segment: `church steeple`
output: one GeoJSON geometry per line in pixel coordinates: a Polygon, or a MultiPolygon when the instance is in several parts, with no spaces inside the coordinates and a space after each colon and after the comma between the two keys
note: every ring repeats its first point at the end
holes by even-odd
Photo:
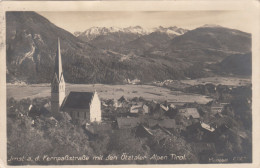
{"type": "Polygon", "coordinates": [[[63,75],[62,72],[63,74],[62,67],[62,62],[60,50],[60,41],[58,37],[58,42],[56,54],[55,63],[55,67],[54,71],[57,75],[58,80],[60,80],[61,76],[63,75]]]}
{"type": "Polygon", "coordinates": [[[54,113],[59,111],[65,97],[65,84],[62,67],[62,62],[60,48],[60,41],[58,37],[58,41],[56,55],[55,59],[54,72],[53,79],[51,85],[51,111],[54,113]]]}

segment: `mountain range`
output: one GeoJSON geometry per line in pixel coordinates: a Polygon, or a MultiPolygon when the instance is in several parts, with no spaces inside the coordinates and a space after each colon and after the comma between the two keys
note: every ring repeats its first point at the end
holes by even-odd
{"type": "Polygon", "coordinates": [[[132,26],[124,28],[112,27],[92,27],[82,32],[76,31],[74,34],[75,36],[83,39],[87,41],[90,41],[99,36],[104,36],[115,33],[120,33],[131,34],[135,34],[140,36],[149,34],[153,32],[159,32],[169,34],[167,35],[175,37],[173,36],[181,35],[187,32],[188,30],[176,27],[177,26],[171,27],[164,27],[160,26],[155,28],[147,29],[148,28],[143,28],[140,26],[132,26]]]}
{"type": "MultiPolygon", "coordinates": [[[[74,35],[67,31],[58,27],[42,16],[34,12],[6,12],[6,30],[7,82],[12,82],[20,80],[30,83],[48,83],[52,80],[53,72],[54,60],[57,44],[57,39],[59,36],[61,43],[61,50],[65,80],[71,83],[121,83],[126,79],[139,79],[143,82],[149,82],[157,80],[195,78],[216,75],[221,68],[215,68],[225,65],[220,62],[229,58],[228,62],[239,59],[250,61],[249,59],[244,59],[243,55],[251,52],[251,34],[240,31],[219,26],[206,25],[193,30],[188,30],[176,27],[160,27],[149,29],[145,29],[139,26],[129,27],[125,28],[105,27],[93,27],[81,32],[75,32],[74,35]],[[215,64],[211,71],[204,71],[209,64],[215,64]]],[[[251,75],[242,73],[241,70],[233,69],[231,74],[244,75],[251,75]]],[[[226,73],[230,74],[230,70],[226,69],[220,73],[226,73]]],[[[238,67],[244,62],[237,61],[238,67]]],[[[251,62],[247,64],[251,66],[251,62]]]]}

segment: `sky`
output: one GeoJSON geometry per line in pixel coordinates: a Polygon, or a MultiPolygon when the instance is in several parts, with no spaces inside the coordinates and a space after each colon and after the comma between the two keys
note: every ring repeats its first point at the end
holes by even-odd
{"type": "Polygon", "coordinates": [[[189,29],[191,30],[206,24],[214,24],[219,25],[225,27],[237,29],[245,32],[252,33],[252,19],[248,13],[240,11],[173,11],[153,12],[121,11],[104,11],[70,12],[51,12],[36,12],[38,13],[46,18],[56,25],[72,33],[79,31],[83,31],[91,27],[97,26],[98,27],[119,27],[121,28],[131,26],[135,26],[139,25],[145,28],[152,28],[160,26],[166,27],[173,26],[189,29]]]}

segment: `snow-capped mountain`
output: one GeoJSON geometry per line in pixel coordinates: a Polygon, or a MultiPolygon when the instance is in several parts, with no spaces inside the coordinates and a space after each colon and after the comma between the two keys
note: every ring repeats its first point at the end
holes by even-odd
{"type": "Polygon", "coordinates": [[[132,26],[124,28],[112,27],[92,27],[88,29],[83,32],[76,32],[73,34],[77,37],[79,37],[88,41],[92,40],[99,36],[106,35],[113,33],[125,33],[139,35],[147,35],[153,32],[158,32],[165,33],[171,36],[173,35],[176,36],[181,35],[187,32],[188,30],[181,28],[175,27],[177,26],[171,27],[164,27],[160,26],[155,28],[147,29],[140,26],[132,26]]]}
{"type": "Polygon", "coordinates": [[[220,69],[222,74],[226,72],[236,74],[241,74],[241,70],[244,72],[250,72],[249,68],[239,68],[243,66],[250,67],[250,55],[247,57],[236,55],[251,52],[251,35],[242,31],[221,27],[202,27],[188,31],[175,27],[159,27],[152,29],[145,29],[139,26],[123,28],[96,28],[83,32],[90,35],[97,36],[92,41],[86,42],[63,29],[58,27],[45,18],[34,12],[7,12],[6,15],[6,50],[7,82],[12,82],[23,81],[27,83],[46,83],[50,82],[53,76],[54,59],[56,54],[57,40],[59,36],[61,44],[61,50],[63,62],[64,76],[69,83],[120,83],[126,79],[139,79],[143,82],[160,81],[168,79],[179,79],[203,77],[209,73],[204,70],[204,65],[208,68],[207,62],[213,62],[218,63],[232,54],[237,54],[229,58],[220,64],[216,64],[215,70],[220,69]],[[240,67],[237,69],[231,69],[227,66],[233,62],[235,67],[240,67]]]}
{"type": "Polygon", "coordinates": [[[188,31],[187,29],[179,28],[175,26],[171,27],[165,27],[159,26],[159,27],[152,29],[156,32],[159,32],[168,34],[169,35],[173,35],[178,36],[183,34],[187,32],[188,31]]]}
{"type": "Polygon", "coordinates": [[[112,33],[120,33],[118,32],[125,33],[135,34],[144,35],[150,33],[150,31],[139,26],[133,26],[135,27],[130,26],[130,27],[123,28],[113,27],[92,27],[88,29],[83,32],[76,32],[73,34],[77,37],[82,37],[86,38],[87,41],[92,40],[97,37],[102,35],[106,35],[112,33]]]}

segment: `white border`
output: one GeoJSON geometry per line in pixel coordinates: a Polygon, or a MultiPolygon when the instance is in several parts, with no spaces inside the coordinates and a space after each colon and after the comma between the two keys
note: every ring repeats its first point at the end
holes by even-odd
{"type": "MultiPolygon", "coordinates": [[[[260,112],[260,99],[259,95],[260,91],[260,42],[259,44],[260,36],[260,14],[259,1],[255,0],[250,0],[246,1],[73,1],[17,1],[5,1],[0,2],[0,24],[1,28],[0,35],[0,76],[0,116],[1,120],[0,125],[0,167],[18,167],[16,166],[7,166],[6,161],[6,93],[6,65],[5,26],[5,11],[187,11],[194,10],[192,11],[213,10],[242,10],[249,12],[254,20],[254,29],[252,35],[253,66],[252,82],[253,84],[253,164],[189,164],[181,165],[177,164],[165,165],[108,165],[103,167],[170,167],[203,167],[201,168],[210,167],[231,167],[240,168],[251,167],[260,168],[260,163],[259,144],[260,140],[259,133],[260,120],[259,116],[260,112]]],[[[92,165],[83,165],[78,167],[92,167],[92,165]]],[[[69,166],[61,166],[64,167],[72,167],[71,165],[69,166]]],[[[27,166],[18,166],[21,167],[29,167],[27,166]]],[[[50,167],[58,167],[56,166],[47,166],[50,167]]],[[[32,167],[39,167],[37,166],[29,166],[32,167]]],[[[101,167],[99,166],[93,166],[94,167],[101,167]]]]}

